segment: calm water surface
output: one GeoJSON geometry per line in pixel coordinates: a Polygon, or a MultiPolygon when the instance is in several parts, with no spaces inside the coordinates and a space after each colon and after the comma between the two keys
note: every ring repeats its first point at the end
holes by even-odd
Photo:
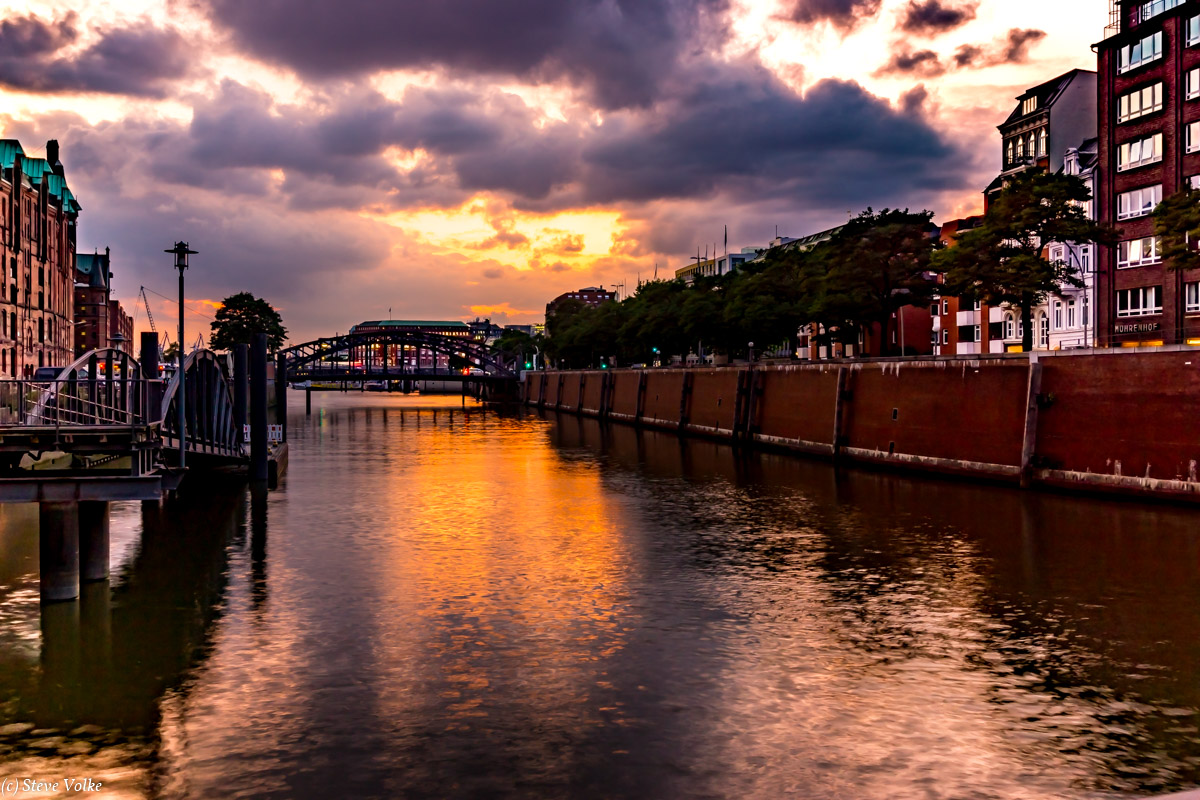
{"type": "Polygon", "coordinates": [[[768,455],[737,456],[726,447],[565,417],[507,416],[429,399],[322,394],[310,419],[293,414],[291,471],[282,490],[263,496],[230,486],[164,506],[115,505],[112,586],[89,586],[81,602],[38,609],[36,508],[0,506],[0,778],[92,777],[109,797],[211,798],[508,797],[653,798],[1118,798],[1200,786],[1200,512],[835,471],[824,465],[768,455]]]}

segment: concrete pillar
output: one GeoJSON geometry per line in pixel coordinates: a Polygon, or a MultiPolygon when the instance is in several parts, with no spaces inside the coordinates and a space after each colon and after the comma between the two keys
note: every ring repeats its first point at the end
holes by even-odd
{"type": "Polygon", "coordinates": [[[78,505],[73,502],[41,502],[40,507],[40,578],[41,598],[44,603],[78,599],[80,591],[79,549],[79,528],[78,505]]]}
{"type": "Polygon", "coordinates": [[[79,548],[80,579],[85,582],[102,581],[109,579],[110,530],[109,503],[88,501],[78,503],[79,548]]]}
{"type": "Polygon", "coordinates": [[[312,392],[311,388],[306,388],[305,393],[305,408],[306,416],[311,416],[312,410],[312,392]]]}

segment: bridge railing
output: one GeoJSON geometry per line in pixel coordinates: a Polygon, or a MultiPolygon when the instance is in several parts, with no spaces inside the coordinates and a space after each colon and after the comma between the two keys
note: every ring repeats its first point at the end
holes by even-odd
{"type": "Polygon", "coordinates": [[[147,398],[161,393],[162,382],[136,379],[90,380],[72,377],[55,380],[0,380],[0,425],[49,427],[112,426],[136,426],[152,423],[154,414],[147,415],[147,398]]]}

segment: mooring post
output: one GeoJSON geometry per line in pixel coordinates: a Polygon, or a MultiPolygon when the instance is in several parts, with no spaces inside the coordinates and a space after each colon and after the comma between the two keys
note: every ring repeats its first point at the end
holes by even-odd
{"type": "Polygon", "coordinates": [[[287,442],[287,394],[288,390],[286,356],[279,353],[276,357],[275,383],[276,399],[276,412],[277,422],[281,427],[282,441],[287,442]]]}
{"type": "Polygon", "coordinates": [[[40,592],[43,603],[78,599],[80,591],[79,549],[79,519],[78,504],[74,502],[41,502],[39,510],[39,550],[40,592]]]}
{"type": "Polygon", "coordinates": [[[267,336],[263,333],[255,333],[250,352],[250,401],[251,453],[250,480],[257,482],[267,482],[268,476],[267,395],[266,391],[267,371],[267,336]]]}
{"type": "Polygon", "coordinates": [[[78,506],[79,555],[80,577],[83,582],[108,580],[109,576],[110,534],[110,507],[107,501],[81,501],[78,506]]]}
{"type": "Polygon", "coordinates": [[[159,380],[159,367],[158,334],[152,331],[143,331],[140,335],[140,367],[143,380],[143,421],[149,422],[152,416],[158,416],[151,413],[156,399],[162,399],[151,389],[154,385],[149,382],[159,380]]]}
{"type": "Polygon", "coordinates": [[[311,416],[312,410],[312,392],[311,387],[306,387],[305,392],[305,399],[306,403],[305,408],[306,416],[311,416]]]}
{"type": "Polygon", "coordinates": [[[233,383],[233,407],[234,423],[239,440],[244,440],[244,430],[247,423],[247,402],[249,387],[249,344],[239,343],[234,346],[233,355],[234,368],[233,383]]]}

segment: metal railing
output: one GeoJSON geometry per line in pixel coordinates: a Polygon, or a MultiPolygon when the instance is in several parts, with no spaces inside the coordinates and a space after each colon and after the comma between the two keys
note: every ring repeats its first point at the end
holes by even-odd
{"type": "Polygon", "coordinates": [[[94,380],[72,378],[47,381],[19,380],[0,380],[0,426],[30,426],[55,428],[93,426],[120,426],[133,427],[158,421],[153,413],[147,416],[147,409],[157,410],[152,397],[161,397],[163,381],[117,378],[110,380],[102,378],[94,380]]]}

